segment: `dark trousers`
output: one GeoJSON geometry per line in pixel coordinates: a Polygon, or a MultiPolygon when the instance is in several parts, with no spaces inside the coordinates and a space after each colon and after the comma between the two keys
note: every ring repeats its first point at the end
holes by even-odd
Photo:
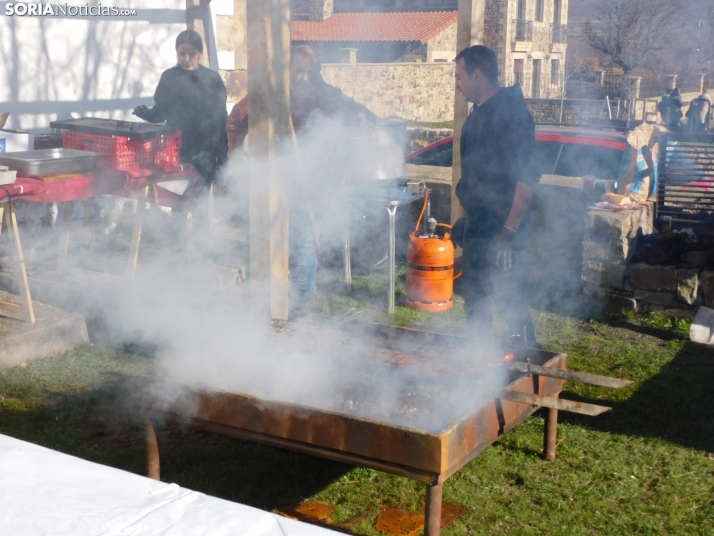
{"type": "Polygon", "coordinates": [[[526,298],[528,260],[527,255],[527,247],[530,224],[527,216],[513,240],[512,269],[506,272],[494,270],[491,264],[494,239],[481,237],[470,231],[467,219],[463,248],[463,274],[461,284],[467,317],[467,324],[472,336],[479,337],[491,337],[493,333],[493,304],[495,304],[499,315],[508,323],[511,336],[515,335],[526,336],[529,343],[535,342],[535,333],[526,298]]]}

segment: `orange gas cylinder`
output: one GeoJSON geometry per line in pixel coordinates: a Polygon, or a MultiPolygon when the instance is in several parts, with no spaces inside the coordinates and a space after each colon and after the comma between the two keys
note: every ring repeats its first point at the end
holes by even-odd
{"type": "Polygon", "coordinates": [[[406,282],[407,306],[413,309],[437,312],[447,310],[453,306],[454,254],[454,247],[447,232],[443,238],[431,233],[419,237],[413,232],[407,251],[407,267],[406,282]]]}

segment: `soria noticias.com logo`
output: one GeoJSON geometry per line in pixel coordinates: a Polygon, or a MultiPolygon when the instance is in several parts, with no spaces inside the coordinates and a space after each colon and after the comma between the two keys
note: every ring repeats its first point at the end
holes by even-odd
{"type": "Polygon", "coordinates": [[[115,16],[136,16],[136,9],[123,9],[113,6],[109,6],[82,4],[78,5],[74,4],[48,3],[7,3],[5,6],[5,15],[10,16],[75,16],[79,17],[94,16],[110,17],[115,16]]]}

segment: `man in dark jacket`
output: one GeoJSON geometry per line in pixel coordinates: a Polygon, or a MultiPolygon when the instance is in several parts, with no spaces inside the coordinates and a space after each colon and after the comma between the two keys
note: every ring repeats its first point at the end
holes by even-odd
{"type": "Polygon", "coordinates": [[[191,29],[180,33],[176,40],[177,64],[162,74],[154,96],[155,106],[148,108],[143,105],[133,109],[135,115],[151,123],[158,123],[166,121],[166,125],[182,131],[181,161],[194,164],[207,182],[214,181],[217,171],[227,160],[228,144],[225,127],[227,113],[226,102],[227,98],[225,86],[219,74],[199,64],[203,49],[203,44],[199,34],[191,29]]]}
{"type": "Polygon", "coordinates": [[[463,127],[460,147],[462,176],[455,191],[464,210],[464,219],[458,224],[463,227],[463,269],[462,290],[469,324],[475,336],[489,336],[492,331],[492,298],[500,315],[508,324],[513,342],[535,344],[535,333],[525,297],[527,264],[526,249],[530,219],[530,206],[540,173],[535,157],[535,126],[519,85],[503,88],[499,87],[497,58],[493,50],[481,45],[467,48],[458,54],[456,60],[456,86],[474,106],[463,127]]]}
{"type": "MultiPolygon", "coordinates": [[[[368,108],[344,94],[340,89],[325,82],[320,73],[321,65],[313,49],[306,44],[292,48],[290,61],[291,85],[290,98],[291,116],[295,130],[298,132],[307,125],[308,121],[314,112],[319,112],[322,116],[337,117],[347,123],[365,121],[375,122],[376,117],[368,108]]],[[[229,152],[242,146],[248,131],[248,124],[249,95],[233,106],[225,127],[228,132],[229,152]]]]}
{"type": "MultiPolygon", "coordinates": [[[[321,65],[313,49],[305,44],[291,49],[290,70],[290,113],[295,130],[300,136],[309,131],[311,122],[319,124],[319,117],[330,117],[344,124],[357,124],[376,121],[376,117],[372,112],[343,93],[340,89],[326,83],[320,75],[321,65]]],[[[295,318],[308,312],[314,299],[316,291],[317,257],[308,214],[302,197],[295,192],[290,201],[289,267],[291,284],[290,295],[290,317],[295,318]]],[[[226,127],[231,152],[242,147],[249,128],[248,112],[249,108],[249,94],[234,106],[227,120],[226,127]]],[[[315,184],[310,187],[322,189],[322,198],[330,198],[324,191],[329,188],[334,188],[336,184],[315,184]]],[[[305,187],[308,192],[312,189],[305,187]]]]}

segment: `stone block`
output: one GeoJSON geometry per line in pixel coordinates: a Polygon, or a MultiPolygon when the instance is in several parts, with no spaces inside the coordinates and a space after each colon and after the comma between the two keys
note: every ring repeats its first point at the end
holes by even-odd
{"type": "MultiPolygon", "coordinates": [[[[0,315],[0,370],[14,367],[38,358],[47,357],[89,343],[86,325],[83,316],[73,313],[69,313],[34,300],[33,305],[36,318],[36,324],[32,325],[0,315]]],[[[0,289],[0,301],[19,304],[19,298],[13,294],[0,289]]]]}
{"type": "Polygon", "coordinates": [[[587,236],[600,242],[606,241],[617,242],[621,242],[636,235],[639,228],[639,220],[640,212],[637,210],[625,210],[617,212],[609,212],[594,210],[587,213],[586,222],[587,236]]]}
{"type": "Polygon", "coordinates": [[[636,300],[630,297],[589,287],[585,287],[581,296],[580,305],[582,309],[589,310],[595,309],[614,314],[619,314],[625,311],[634,311],[638,308],[636,300]]]}
{"type": "Polygon", "coordinates": [[[687,264],[694,267],[698,267],[705,266],[709,261],[711,257],[711,251],[691,251],[687,253],[687,264]]]}
{"type": "Polygon", "coordinates": [[[637,226],[642,235],[651,235],[654,231],[654,218],[655,206],[654,202],[648,202],[639,208],[639,216],[637,226]]]}
{"type": "Polygon", "coordinates": [[[710,308],[714,308],[714,271],[704,271],[701,275],[700,281],[702,288],[702,293],[704,297],[704,305],[710,308]]]}
{"type": "Polygon", "coordinates": [[[589,260],[583,262],[582,279],[584,283],[619,290],[623,289],[626,271],[626,265],[605,263],[589,260]]]}
{"type": "Polygon", "coordinates": [[[634,299],[640,304],[644,303],[669,307],[676,305],[675,301],[676,297],[675,292],[659,292],[643,290],[635,290],[634,299]]]}
{"type": "Polygon", "coordinates": [[[692,306],[696,302],[698,293],[699,281],[698,273],[696,270],[682,269],[676,271],[677,287],[677,299],[692,306]]]}
{"type": "Polygon", "coordinates": [[[621,240],[617,242],[609,242],[603,243],[585,239],[582,243],[582,255],[584,260],[603,261],[612,264],[621,264],[625,262],[630,252],[630,247],[627,239],[621,240]]]}
{"type": "Polygon", "coordinates": [[[676,270],[674,266],[660,266],[634,265],[629,267],[629,280],[635,289],[658,291],[662,290],[677,291],[677,285],[676,270]]]}

